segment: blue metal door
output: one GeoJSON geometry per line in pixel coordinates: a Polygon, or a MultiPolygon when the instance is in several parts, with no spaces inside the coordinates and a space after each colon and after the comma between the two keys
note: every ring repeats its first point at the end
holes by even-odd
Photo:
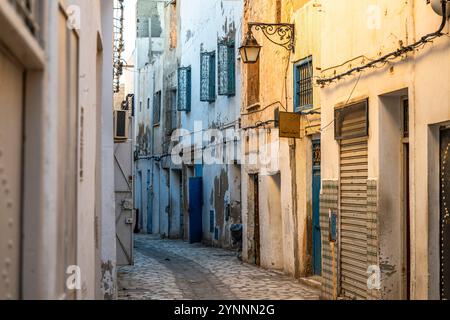
{"type": "Polygon", "coordinates": [[[313,227],[312,235],[313,239],[313,271],[314,275],[321,275],[321,241],[320,218],[320,191],[321,183],[320,160],[320,141],[313,141],[313,164],[312,195],[313,227]]]}
{"type": "Polygon", "coordinates": [[[202,177],[193,177],[189,179],[189,243],[201,242],[202,238],[202,200],[203,202],[202,193],[203,195],[202,186],[202,177]]]}

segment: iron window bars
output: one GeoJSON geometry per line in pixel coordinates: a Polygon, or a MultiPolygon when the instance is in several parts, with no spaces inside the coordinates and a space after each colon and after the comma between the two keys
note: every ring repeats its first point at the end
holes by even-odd
{"type": "Polygon", "coordinates": [[[215,50],[211,52],[201,52],[200,63],[200,101],[214,102],[216,100],[215,79],[215,67],[216,55],[215,50]]]}
{"type": "Polygon", "coordinates": [[[236,91],[235,78],[235,43],[232,41],[220,41],[218,44],[218,90],[219,95],[230,96],[234,96],[236,91]]]}
{"type": "Polygon", "coordinates": [[[294,74],[295,82],[295,112],[300,112],[304,110],[313,108],[313,72],[312,57],[308,57],[298,63],[295,67],[295,76],[294,74]]]}
{"type": "Polygon", "coordinates": [[[180,67],[178,70],[178,111],[182,111],[189,112],[191,111],[191,66],[187,67],[180,67]]]}

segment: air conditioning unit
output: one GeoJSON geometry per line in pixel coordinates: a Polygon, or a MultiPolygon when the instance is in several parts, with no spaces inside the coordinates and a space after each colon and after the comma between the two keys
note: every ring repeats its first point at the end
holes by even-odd
{"type": "Polygon", "coordinates": [[[114,140],[119,141],[123,141],[128,139],[129,124],[128,111],[124,110],[117,110],[115,111],[114,112],[114,140]]]}

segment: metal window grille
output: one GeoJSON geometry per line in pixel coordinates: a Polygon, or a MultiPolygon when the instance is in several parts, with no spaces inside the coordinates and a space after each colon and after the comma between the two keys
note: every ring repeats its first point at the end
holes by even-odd
{"type": "Polygon", "coordinates": [[[20,16],[31,33],[32,33],[34,37],[38,38],[40,29],[40,18],[41,10],[40,12],[41,6],[43,1],[39,0],[8,0],[13,5],[20,16]]]}
{"type": "Polygon", "coordinates": [[[312,57],[308,57],[300,62],[295,68],[295,112],[299,112],[306,109],[311,109],[313,106],[313,80],[312,82],[313,74],[312,57]]]}
{"type": "Polygon", "coordinates": [[[320,167],[321,163],[321,150],[320,141],[314,141],[313,144],[313,167],[320,167]]]}
{"type": "Polygon", "coordinates": [[[211,52],[205,52],[201,53],[201,68],[200,75],[201,73],[200,86],[200,100],[203,101],[213,102],[216,99],[215,94],[215,51],[211,52]]]}
{"type": "Polygon", "coordinates": [[[159,91],[154,95],[153,108],[153,124],[156,125],[160,123],[161,107],[161,91],[159,91]]]}
{"type": "Polygon", "coordinates": [[[408,99],[404,99],[403,102],[403,134],[404,138],[408,138],[409,136],[409,101],[408,99]]]}
{"type": "Polygon", "coordinates": [[[187,67],[183,67],[179,68],[178,73],[178,111],[183,111],[190,112],[191,108],[191,66],[187,67]]]}
{"type": "Polygon", "coordinates": [[[235,46],[234,42],[218,42],[218,77],[219,95],[231,96],[235,95],[236,88],[235,81],[235,46]]]}

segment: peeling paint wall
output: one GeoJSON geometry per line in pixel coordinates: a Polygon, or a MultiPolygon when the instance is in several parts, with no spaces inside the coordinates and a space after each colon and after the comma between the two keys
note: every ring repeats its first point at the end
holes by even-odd
{"type": "MultiPolygon", "coordinates": [[[[212,128],[220,130],[225,137],[225,131],[238,127],[238,120],[240,112],[240,62],[236,60],[236,93],[232,96],[221,96],[217,94],[217,84],[216,88],[216,100],[211,103],[200,101],[200,52],[216,51],[217,58],[217,45],[219,41],[226,40],[235,44],[235,54],[237,58],[241,35],[242,2],[216,0],[210,1],[203,0],[177,1],[180,11],[180,18],[179,47],[181,51],[179,66],[192,66],[192,109],[190,113],[180,112],[180,127],[194,132],[194,121],[201,121],[204,130],[212,128]]],[[[202,169],[203,181],[203,240],[205,244],[223,247],[231,247],[232,241],[229,229],[232,224],[241,222],[241,213],[240,165],[227,163],[223,164],[204,165],[202,169]],[[213,216],[213,230],[210,230],[211,212],[213,216]]],[[[188,193],[188,176],[183,181],[186,200],[188,193]]],[[[212,147],[206,147],[205,152],[216,152],[212,147]]],[[[225,148],[222,142],[215,149],[225,148]]],[[[193,168],[184,168],[188,173],[193,168]]],[[[189,215],[186,210],[183,215],[189,215]]]]}
{"type": "MultiPolygon", "coordinates": [[[[163,84],[163,71],[161,67],[164,61],[162,56],[165,40],[165,31],[167,27],[166,13],[167,9],[164,3],[160,1],[139,0],[136,7],[137,15],[138,36],[136,40],[135,61],[136,61],[135,86],[136,125],[135,129],[136,143],[135,149],[136,157],[135,161],[137,182],[135,185],[136,207],[139,211],[138,225],[141,232],[167,235],[167,227],[161,224],[160,214],[164,213],[168,202],[168,196],[169,184],[161,178],[162,168],[157,160],[164,152],[163,144],[159,143],[165,138],[162,128],[162,122],[155,119],[154,107],[159,105],[162,109],[164,105],[163,84]],[[156,100],[159,96],[161,100],[158,104],[156,100]],[[160,195],[165,198],[160,199],[160,195]],[[157,95],[158,91],[162,94],[157,95]]],[[[163,119],[164,113],[160,111],[161,119],[163,119]]]]}
{"type": "MultiPolygon", "coordinates": [[[[312,139],[320,139],[320,115],[302,116],[301,130],[302,138],[297,140],[281,138],[278,144],[278,153],[272,160],[271,168],[267,169],[261,165],[246,165],[242,173],[242,194],[246,196],[242,208],[243,219],[249,221],[244,229],[248,244],[243,243],[245,249],[252,251],[255,232],[251,223],[254,201],[250,182],[251,174],[260,173],[260,195],[259,203],[260,217],[261,257],[272,257],[261,261],[263,267],[278,269],[296,277],[308,276],[312,274],[312,139]],[[281,179],[280,187],[274,186],[273,179],[281,179]],[[261,174],[268,170],[269,174],[261,174]]],[[[315,1],[279,1],[273,0],[251,1],[244,1],[244,32],[248,22],[295,23],[295,53],[274,44],[259,31],[252,32],[262,47],[258,65],[242,65],[243,102],[241,107],[242,113],[242,128],[251,127],[261,122],[274,120],[274,114],[277,108],[281,111],[293,112],[294,77],[294,66],[303,59],[312,56],[314,67],[320,63],[321,45],[321,15],[315,1]]],[[[262,152],[262,148],[251,151],[254,144],[251,139],[245,138],[243,146],[243,155],[262,152]]],[[[276,141],[279,133],[272,123],[264,127],[271,129],[267,134],[266,141],[276,141]]],[[[314,88],[313,108],[320,112],[321,106],[319,92],[314,88]]],[[[244,260],[253,261],[252,256],[247,256],[244,249],[244,260]]],[[[246,133],[249,138],[253,134],[249,129],[246,133]]]]}

